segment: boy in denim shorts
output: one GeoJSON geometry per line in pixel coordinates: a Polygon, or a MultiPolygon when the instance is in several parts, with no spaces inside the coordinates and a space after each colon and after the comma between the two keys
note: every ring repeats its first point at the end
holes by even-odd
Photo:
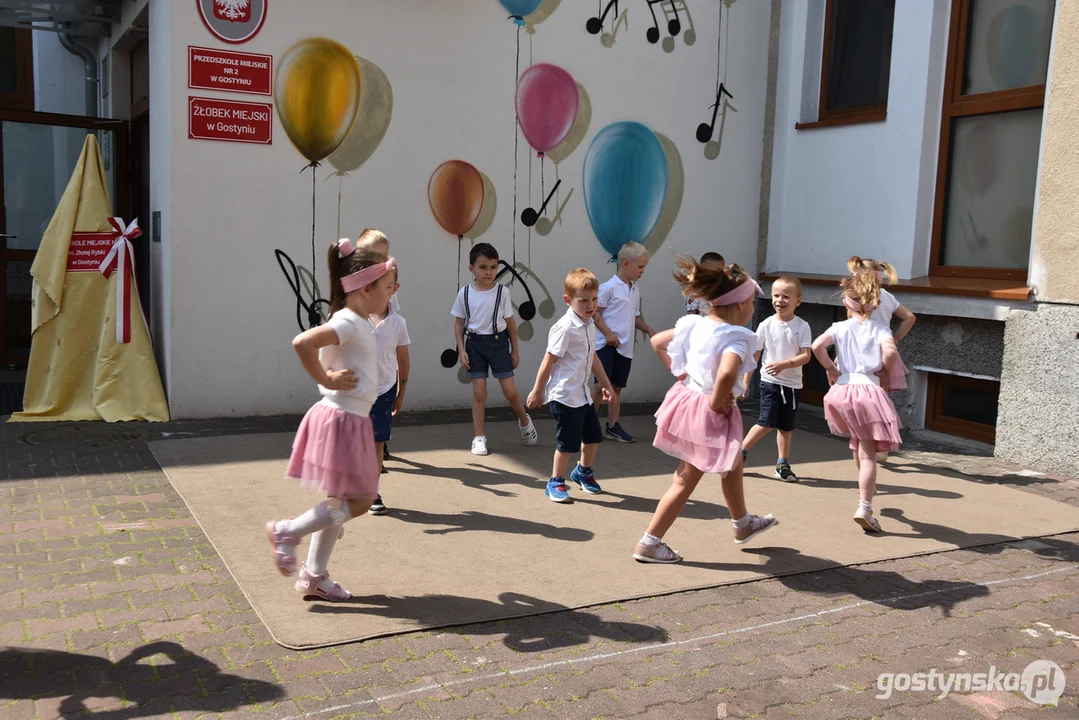
{"type": "Polygon", "coordinates": [[[474,455],[488,455],[487,439],[484,433],[485,405],[487,398],[487,378],[489,373],[499,381],[503,394],[517,415],[522,443],[529,447],[537,443],[538,435],[513,380],[514,371],[519,364],[517,328],[513,316],[509,290],[494,280],[500,264],[497,249],[487,243],[478,243],[471,248],[469,256],[469,271],[474,275],[474,282],[461,288],[450,312],[455,318],[455,334],[459,356],[468,376],[472,381],[473,396],[472,411],[475,435],[470,450],[474,455]]]}

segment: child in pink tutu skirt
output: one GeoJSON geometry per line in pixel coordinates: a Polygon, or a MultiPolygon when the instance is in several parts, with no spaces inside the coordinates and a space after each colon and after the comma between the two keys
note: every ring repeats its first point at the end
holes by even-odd
{"type": "Polygon", "coordinates": [[[706,471],[722,475],[722,490],[733,523],[734,541],[740,544],[778,524],[772,514],[762,517],[748,514],[744,499],[741,448],[744,427],[734,397],[742,393],[742,377],[755,368],[756,334],[744,327],[753,315],[755,297],[762,290],[738,265],[699,264],[691,258],[678,257],[676,277],[684,296],[700,298],[704,315],[684,315],[673,328],[652,337],[653,348],[678,381],[671,387],[657,413],[654,446],[681,461],[674,474],[672,485],[660,501],[646,532],[635,547],[634,557],[638,562],[675,563],[683,558],[662,541],[706,471]]]}
{"type": "Polygon", "coordinates": [[[308,557],[295,586],[297,591],[332,601],[346,600],[352,595],[329,577],[328,564],[334,545],[343,533],[344,522],[366,513],[378,495],[379,467],[370,412],[378,394],[377,348],[369,316],[386,309],[396,284],[395,260],[372,249],[358,249],[347,237],[330,246],[331,317],[325,324],[299,334],[292,343],[304,367],[318,384],[322,399],[307,412],[298,428],[286,474],[305,486],[325,492],[329,498],[297,518],[267,522],[266,529],[276,567],[286,577],[295,572],[297,544],[305,535],[313,535],[308,557]]]}
{"type": "MultiPolygon", "coordinates": [[[[909,333],[916,321],[916,315],[898,301],[895,296],[883,287],[886,280],[888,285],[894,285],[898,279],[895,269],[889,263],[853,256],[847,261],[847,266],[852,275],[862,270],[869,270],[875,273],[877,280],[881,284],[879,306],[871,315],[871,320],[890,332],[896,344],[909,333]],[[894,332],[890,329],[893,315],[901,320],[894,332]]],[[[889,381],[889,393],[907,388],[906,375],[910,373],[900,356],[890,372],[889,381]]]]}
{"type": "Polygon", "coordinates": [[[843,280],[841,286],[848,319],[834,324],[813,343],[813,352],[827,372],[831,386],[824,399],[825,415],[832,433],[849,438],[859,478],[860,502],[853,519],[867,532],[881,532],[881,527],[873,515],[872,500],[876,489],[877,453],[894,451],[901,442],[897,412],[887,393],[889,380],[899,356],[890,331],[880,324],[872,321],[871,316],[880,310],[880,284],[873,270],[866,268],[843,280]],[[836,346],[836,362],[828,358],[827,347],[836,346]]]}

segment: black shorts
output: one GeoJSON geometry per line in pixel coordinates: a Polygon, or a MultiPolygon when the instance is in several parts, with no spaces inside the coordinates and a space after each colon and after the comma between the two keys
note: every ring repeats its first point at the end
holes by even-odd
{"type": "Polygon", "coordinates": [[[375,442],[387,442],[391,439],[392,427],[392,412],[397,393],[396,383],[391,389],[379,396],[371,408],[370,415],[373,426],[375,442]]]}
{"type": "Polygon", "coordinates": [[[760,406],[757,424],[763,427],[774,428],[784,431],[792,431],[795,427],[795,416],[797,406],[801,399],[801,391],[761,380],[760,387],[760,406]]]}
{"type": "Polygon", "coordinates": [[[557,424],[556,432],[557,448],[558,452],[573,453],[578,452],[581,448],[582,443],[588,445],[601,443],[603,439],[599,419],[595,409],[592,403],[577,407],[570,407],[558,402],[551,401],[549,405],[549,410],[556,420],[557,424]]]}
{"type": "Polygon", "coordinates": [[[595,351],[612,385],[617,388],[626,388],[632,363],[632,359],[625,357],[619,353],[617,348],[607,345],[595,351]]]}
{"type": "Polygon", "coordinates": [[[468,355],[470,366],[466,374],[470,379],[488,378],[488,370],[495,379],[513,378],[514,372],[511,355],[511,347],[508,332],[502,332],[497,334],[487,335],[467,334],[465,342],[465,348],[468,355]]]}

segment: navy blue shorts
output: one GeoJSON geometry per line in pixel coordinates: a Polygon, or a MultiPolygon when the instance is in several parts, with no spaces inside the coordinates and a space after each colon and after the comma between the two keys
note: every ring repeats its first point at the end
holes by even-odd
{"type": "Polygon", "coordinates": [[[467,334],[465,344],[465,348],[468,355],[470,366],[466,374],[470,379],[488,378],[488,370],[495,379],[513,378],[514,372],[511,355],[511,347],[508,332],[502,332],[497,334],[487,335],[467,334]]]}
{"type": "Polygon", "coordinates": [[[601,443],[603,439],[599,419],[593,404],[589,403],[579,407],[570,407],[558,402],[551,401],[548,409],[557,421],[556,436],[558,452],[573,453],[578,452],[581,448],[582,443],[588,445],[601,443]]]}
{"type": "Polygon", "coordinates": [[[760,403],[759,416],[757,424],[763,427],[774,428],[784,431],[792,431],[795,427],[795,417],[797,405],[801,399],[801,391],[765,381],[760,382],[760,403]]]}
{"type": "Polygon", "coordinates": [[[374,439],[376,443],[390,441],[392,430],[392,412],[397,393],[396,383],[391,389],[379,396],[372,406],[370,413],[374,431],[374,439]]]}
{"type": "Polygon", "coordinates": [[[618,353],[618,349],[609,344],[595,351],[612,385],[617,388],[623,388],[627,386],[632,360],[618,353]]]}

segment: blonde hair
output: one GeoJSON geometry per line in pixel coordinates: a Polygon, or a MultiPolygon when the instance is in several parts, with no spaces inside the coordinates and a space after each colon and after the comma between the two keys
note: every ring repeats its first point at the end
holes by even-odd
{"type": "Polygon", "coordinates": [[[801,282],[798,278],[791,276],[782,276],[773,281],[773,288],[778,284],[784,284],[790,287],[800,299],[803,295],[803,286],[801,282]]]}
{"type": "Polygon", "coordinates": [[[889,285],[894,285],[898,280],[898,276],[896,271],[893,266],[889,263],[861,257],[855,255],[848,259],[847,264],[848,269],[853,275],[860,270],[865,269],[881,273],[889,285]]]}
{"type": "Polygon", "coordinates": [[[618,264],[627,261],[633,261],[650,257],[650,253],[644,245],[636,242],[626,242],[620,249],[617,256],[618,264]]]}
{"type": "Polygon", "coordinates": [[[357,248],[371,248],[384,243],[388,250],[390,244],[387,236],[382,231],[371,228],[367,228],[362,231],[357,240],[356,244],[357,248]]]}
{"type": "Polygon", "coordinates": [[[578,268],[567,274],[564,285],[564,290],[566,295],[572,298],[577,292],[599,290],[599,282],[595,275],[587,269],[583,268],[578,268]]]}
{"type": "Polygon", "coordinates": [[[673,274],[675,281],[681,286],[683,296],[702,299],[710,302],[750,280],[748,275],[737,263],[724,266],[710,261],[704,264],[699,263],[691,257],[676,254],[675,258],[677,270],[673,274]]]}
{"type": "Polygon", "coordinates": [[[868,317],[876,306],[879,306],[881,286],[875,270],[869,267],[863,267],[849,277],[843,279],[840,284],[844,298],[848,298],[862,307],[863,314],[868,317]]]}

